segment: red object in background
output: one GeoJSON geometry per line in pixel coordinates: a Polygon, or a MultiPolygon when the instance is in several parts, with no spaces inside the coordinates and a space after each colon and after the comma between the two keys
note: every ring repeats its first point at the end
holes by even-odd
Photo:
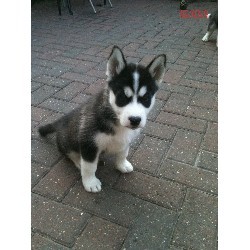
{"type": "Polygon", "coordinates": [[[189,11],[190,10],[180,10],[180,18],[190,18],[189,11]]]}
{"type": "Polygon", "coordinates": [[[180,10],[180,18],[185,18],[183,19],[192,18],[207,18],[208,12],[209,11],[205,10],[201,11],[200,9],[195,9],[191,10],[180,10]]]}
{"type": "Polygon", "coordinates": [[[199,9],[194,9],[196,10],[191,10],[191,17],[196,18],[203,18],[203,14],[202,13],[199,9]]]}

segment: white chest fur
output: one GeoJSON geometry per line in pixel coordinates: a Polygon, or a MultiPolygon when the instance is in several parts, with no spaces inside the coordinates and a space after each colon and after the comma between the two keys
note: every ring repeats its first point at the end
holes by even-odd
{"type": "Polygon", "coordinates": [[[119,127],[121,128],[117,129],[115,135],[108,135],[104,133],[100,133],[96,136],[95,140],[97,144],[100,151],[105,151],[109,153],[115,153],[120,152],[126,149],[135,137],[140,133],[140,129],[133,130],[125,127],[119,127]]]}

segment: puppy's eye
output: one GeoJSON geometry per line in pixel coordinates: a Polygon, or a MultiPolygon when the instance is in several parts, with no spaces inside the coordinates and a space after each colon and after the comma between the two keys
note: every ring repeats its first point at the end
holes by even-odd
{"type": "Polygon", "coordinates": [[[141,98],[141,100],[145,102],[149,101],[150,98],[149,93],[144,94],[141,98]]]}
{"type": "Polygon", "coordinates": [[[130,98],[132,97],[128,98],[123,91],[118,91],[120,92],[116,93],[116,102],[117,106],[122,107],[126,105],[130,102],[132,98],[130,98]]]}
{"type": "Polygon", "coordinates": [[[117,98],[121,98],[128,99],[129,98],[123,91],[119,91],[117,94],[117,98]]]}
{"type": "Polygon", "coordinates": [[[147,108],[150,106],[151,102],[151,97],[150,93],[146,92],[148,93],[145,93],[142,97],[138,97],[140,98],[138,99],[141,104],[147,108]]]}

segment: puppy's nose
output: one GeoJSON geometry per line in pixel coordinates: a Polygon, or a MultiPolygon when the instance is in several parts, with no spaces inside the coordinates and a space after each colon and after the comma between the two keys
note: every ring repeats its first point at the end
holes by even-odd
{"type": "Polygon", "coordinates": [[[139,125],[141,121],[141,117],[135,116],[131,116],[130,118],[129,116],[130,124],[135,127],[139,125]]]}

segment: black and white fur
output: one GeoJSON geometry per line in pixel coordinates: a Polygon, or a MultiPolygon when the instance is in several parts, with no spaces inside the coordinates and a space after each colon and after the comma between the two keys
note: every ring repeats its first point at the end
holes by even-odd
{"type": "MultiPolygon", "coordinates": [[[[204,36],[202,39],[202,41],[208,41],[210,37],[215,30],[218,30],[218,10],[217,10],[211,14],[208,14],[207,17],[209,20],[209,22],[206,34],[204,36]]],[[[216,45],[218,46],[218,35],[217,33],[216,45]]]]}
{"type": "Polygon", "coordinates": [[[164,76],[166,68],[166,56],[162,55],[156,56],[147,67],[140,65],[127,63],[121,50],[115,45],[108,60],[106,73],[108,82],[107,87],[91,99],[85,104],[51,124],[39,128],[40,135],[45,136],[50,133],[56,132],[57,142],[59,150],[65,155],[73,161],[76,166],[81,171],[82,181],[85,190],[89,192],[99,192],[101,189],[101,183],[95,174],[100,153],[105,152],[115,154],[116,162],[116,168],[123,173],[128,173],[133,171],[133,167],[127,159],[130,143],[139,133],[141,129],[145,126],[147,115],[154,105],[156,92],[164,76]]]}

